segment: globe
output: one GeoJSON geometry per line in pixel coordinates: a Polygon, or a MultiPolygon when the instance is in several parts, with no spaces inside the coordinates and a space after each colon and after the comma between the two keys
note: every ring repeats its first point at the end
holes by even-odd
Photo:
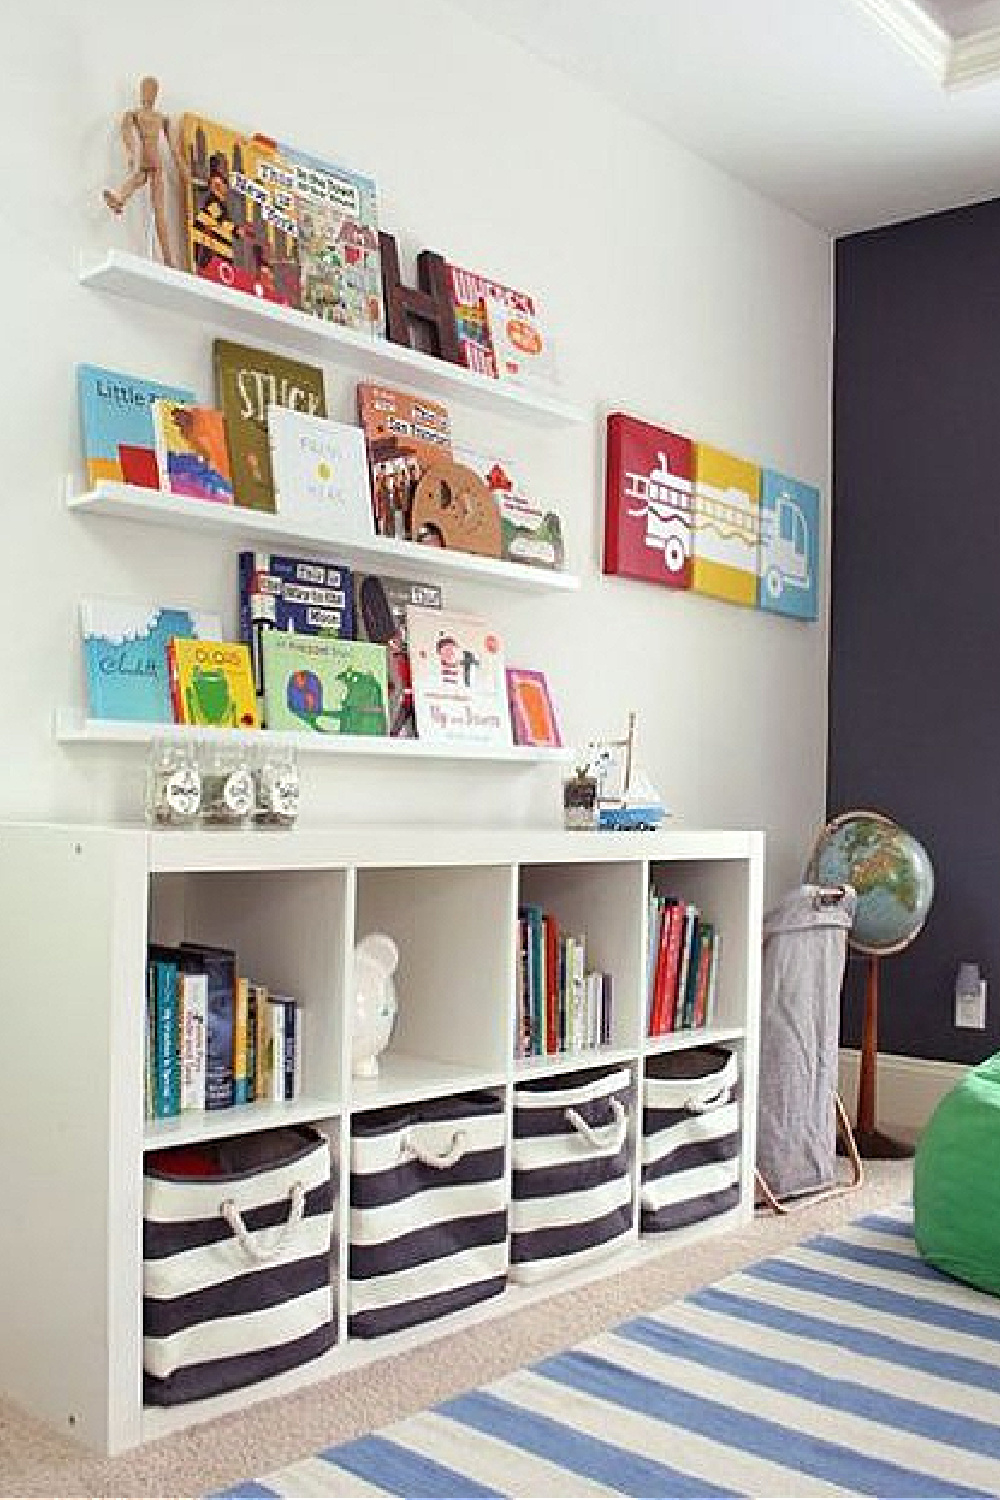
{"type": "Polygon", "coordinates": [[[856,914],[849,937],[852,948],[878,957],[896,952],[909,945],[925,923],[933,896],[934,877],[931,859],[921,843],[891,819],[875,811],[853,810],[832,819],[819,835],[808,865],[807,879],[822,884],[850,884],[857,892],[856,914]]]}

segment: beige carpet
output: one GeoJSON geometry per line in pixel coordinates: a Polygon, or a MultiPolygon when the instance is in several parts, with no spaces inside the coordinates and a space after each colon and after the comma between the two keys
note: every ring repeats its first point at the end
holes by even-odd
{"type": "Polygon", "coordinates": [[[330,1444],[379,1427],[573,1344],[625,1319],[661,1305],[812,1234],[909,1196],[913,1162],[868,1162],[864,1187],[839,1198],[811,1205],[783,1218],[760,1216],[746,1230],[699,1243],[696,1250],[668,1250],[636,1269],[607,1275],[579,1290],[556,1295],[462,1332],[446,1335],[416,1350],[331,1379],[293,1396],[256,1404],[245,1414],[225,1417],[142,1447],[114,1460],[101,1459],[72,1444],[0,1397],[0,1494],[6,1497],[197,1496],[277,1469],[330,1444]]]}

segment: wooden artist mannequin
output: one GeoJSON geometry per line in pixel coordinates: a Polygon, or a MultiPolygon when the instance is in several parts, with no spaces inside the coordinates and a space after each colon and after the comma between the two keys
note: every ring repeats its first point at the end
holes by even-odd
{"type": "Polygon", "coordinates": [[[126,111],[121,120],[121,133],[125,148],[129,175],[118,190],[104,189],[104,201],[113,212],[120,215],[129,199],[141,187],[148,185],[152,207],[157,238],[164,265],[175,266],[169,243],[165,204],[165,185],[164,168],[160,152],[160,137],[164,137],[182,179],[186,176],[185,162],[171,135],[168,117],[155,108],[159,85],[156,78],[147,75],[140,81],[140,101],[138,107],[126,111]]]}

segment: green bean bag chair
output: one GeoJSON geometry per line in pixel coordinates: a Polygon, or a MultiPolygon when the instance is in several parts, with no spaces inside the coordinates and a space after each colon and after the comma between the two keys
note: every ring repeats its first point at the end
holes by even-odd
{"type": "Polygon", "coordinates": [[[938,1104],[917,1146],[914,1168],[914,1216],[916,1244],[925,1260],[948,1275],[1000,1296],[1000,1052],[969,1072],[938,1104]]]}

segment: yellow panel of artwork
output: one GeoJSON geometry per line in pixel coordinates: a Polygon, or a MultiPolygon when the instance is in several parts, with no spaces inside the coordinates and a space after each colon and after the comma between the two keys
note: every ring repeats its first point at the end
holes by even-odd
{"type": "Polygon", "coordinates": [[[758,466],[706,444],[696,443],[694,458],[695,490],[693,567],[691,587],[696,591],[732,602],[753,607],[757,602],[757,584],[760,531],[760,471],[758,466]]]}

